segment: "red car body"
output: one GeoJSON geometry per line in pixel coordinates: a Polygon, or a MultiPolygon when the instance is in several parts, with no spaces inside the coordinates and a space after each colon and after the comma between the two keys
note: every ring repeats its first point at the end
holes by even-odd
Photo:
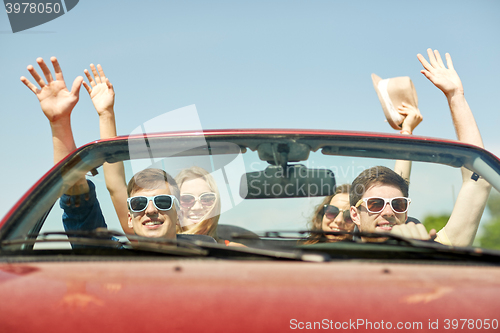
{"type": "Polygon", "coordinates": [[[0,269],[1,318],[0,325],[2,332],[34,332],[39,331],[62,332],[138,332],[151,331],[204,332],[277,332],[306,329],[310,323],[321,323],[321,329],[333,329],[350,322],[350,330],[374,332],[369,323],[394,327],[401,323],[412,326],[411,331],[431,331],[429,324],[442,331],[451,326],[451,320],[473,319],[475,329],[477,319],[498,320],[500,277],[500,269],[490,267],[470,267],[428,264],[362,263],[341,262],[329,263],[249,262],[241,261],[210,263],[187,260],[161,262],[157,261],[119,262],[78,262],[14,264],[1,264],[0,269]]]}

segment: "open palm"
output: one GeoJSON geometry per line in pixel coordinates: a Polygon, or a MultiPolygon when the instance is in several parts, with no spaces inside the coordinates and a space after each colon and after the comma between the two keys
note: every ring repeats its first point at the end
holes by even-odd
{"type": "Polygon", "coordinates": [[[429,62],[420,54],[416,55],[425,69],[421,71],[432,83],[447,95],[459,91],[463,92],[463,87],[459,77],[453,66],[453,63],[450,55],[446,53],[446,57],[448,68],[446,68],[438,51],[436,49],[434,52],[430,49],[427,50],[429,62]]]}
{"type": "Polygon", "coordinates": [[[83,84],[88,92],[95,107],[99,115],[105,112],[111,111],[114,105],[114,98],[115,96],[113,86],[105,76],[101,66],[97,65],[98,72],[95,67],[92,63],[90,66],[94,77],[93,79],[88,70],[84,71],[89,81],[90,85],[85,82],[83,84]]]}
{"type": "Polygon", "coordinates": [[[50,122],[54,122],[63,117],[69,116],[79,99],[79,91],[83,78],[78,76],[74,81],[71,92],[67,88],[61,70],[56,58],[52,56],[51,60],[54,67],[56,80],[54,80],[51,73],[42,58],[38,58],[37,62],[42,70],[47,82],[41,77],[31,65],[28,66],[28,70],[35,81],[39,84],[40,89],[23,76],[21,80],[27,87],[35,93],[40,103],[43,112],[50,122]]]}

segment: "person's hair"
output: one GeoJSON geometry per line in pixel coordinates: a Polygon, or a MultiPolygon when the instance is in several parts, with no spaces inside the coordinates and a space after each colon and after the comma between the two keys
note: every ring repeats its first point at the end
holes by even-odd
{"type": "Polygon", "coordinates": [[[162,169],[150,168],[138,172],[132,177],[127,186],[127,193],[130,198],[132,194],[142,189],[152,190],[153,189],[165,188],[168,184],[171,194],[174,195],[179,201],[179,188],[174,178],[172,177],[162,169]]]}
{"type": "Polygon", "coordinates": [[[391,185],[401,190],[404,197],[408,197],[409,185],[407,181],[391,169],[384,166],[376,166],[365,170],[359,174],[351,184],[350,193],[349,197],[351,206],[355,206],[359,200],[363,197],[364,193],[372,186],[376,184],[391,185]]]}
{"type": "Polygon", "coordinates": [[[217,229],[221,207],[220,196],[217,185],[214,178],[209,174],[211,173],[200,167],[195,166],[181,170],[175,178],[180,189],[185,181],[200,178],[206,182],[211,191],[216,194],[216,199],[212,207],[202,220],[193,227],[189,229],[185,230],[179,225],[177,227],[177,233],[192,234],[199,234],[208,235],[218,240],[217,233],[217,229]]]}
{"type": "MultiPolygon", "coordinates": [[[[334,196],[338,194],[345,194],[349,195],[350,189],[350,184],[344,184],[337,187],[335,193],[324,198],[324,199],[320,204],[316,206],[312,217],[308,224],[308,229],[312,231],[322,231],[322,224],[324,213],[324,205],[329,205],[334,196]]],[[[309,237],[305,244],[314,244],[320,241],[324,236],[319,233],[312,233],[309,237]]]]}

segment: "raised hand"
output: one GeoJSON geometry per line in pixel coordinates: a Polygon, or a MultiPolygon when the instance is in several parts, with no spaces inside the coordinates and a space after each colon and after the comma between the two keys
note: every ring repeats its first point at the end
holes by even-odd
{"type": "Polygon", "coordinates": [[[88,92],[95,107],[99,115],[108,112],[113,112],[115,93],[112,85],[106,77],[100,64],[97,65],[97,71],[95,66],[91,63],[90,67],[92,71],[94,79],[87,69],[83,70],[90,84],[90,86],[85,82],[82,83],[88,92]]]}
{"type": "Polygon", "coordinates": [[[47,118],[52,123],[56,122],[63,118],[69,118],[74,107],[79,99],[79,91],[84,77],[79,76],[74,80],[71,91],[67,89],[62,72],[56,57],[51,57],[51,61],[53,65],[56,79],[54,81],[52,74],[42,58],[37,58],[37,62],[41,69],[47,82],[39,75],[31,64],[27,68],[35,81],[41,87],[39,88],[23,76],[20,79],[29,89],[35,93],[40,103],[42,110],[47,118]]]}
{"type": "Polygon", "coordinates": [[[402,134],[412,134],[414,130],[417,126],[423,119],[423,118],[418,108],[403,102],[401,106],[398,107],[398,111],[404,118],[402,125],[402,134]]]}
{"type": "Polygon", "coordinates": [[[430,47],[427,51],[429,59],[429,63],[421,54],[416,55],[425,69],[421,71],[428,79],[448,97],[449,97],[457,93],[463,94],[463,87],[459,77],[453,66],[453,63],[451,57],[447,52],[445,55],[448,68],[446,68],[438,51],[434,49],[434,53],[430,47]]]}
{"type": "MultiPolygon", "coordinates": [[[[114,108],[114,103],[115,93],[112,85],[105,75],[101,65],[97,64],[97,70],[93,63],[90,65],[92,76],[87,69],[83,70],[90,84],[83,82],[83,84],[90,96],[96,110],[99,116],[99,126],[101,139],[113,138],[117,136],[114,108]]],[[[109,192],[118,217],[121,225],[125,233],[134,235],[134,231],[128,225],[127,188],[124,167],[122,162],[117,163],[104,163],[103,168],[106,185],[109,192]]]]}
{"type": "MultiPolygon", "coordinates": [[[[56,57],[51,57],[51,61],[53,65],[56,79],[54,80],[52,74],[42,58],[37,58],[37,62],[45,76],[46,82],[44,80],[30,64],[27,68],[34,80],[41,87],[39,88],[32,83],[25,77],[21,77],[21,81],[36,95],[40,103],[42,110],[50,123],[54,153],[54,165],[77,148],[72,133],[70,117],[72,111],[79,99],[79,91],[84,77],[79,76],[74,80],[71,91],[67,89],[62,72],[56,57]]],[[[70,188],[64,188],[65,194],[74,195],[88,192],[89,188],[84,175],[81,178],[74,182],[70,188]]]]}

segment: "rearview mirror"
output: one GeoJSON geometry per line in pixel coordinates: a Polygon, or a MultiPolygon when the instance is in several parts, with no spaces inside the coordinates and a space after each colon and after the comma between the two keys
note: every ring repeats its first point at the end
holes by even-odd
{"type": "Polygon", "coordinates": [[[240,184],[240,197],[247,199],[270,198],[316,197],[317,196],[327,196],[335,193],[336,185],[334,173],[330,170],[326,169],[310,169],[303,165],[299,164],[287,165],[285,167],[272,165],[262,171],[252,172],[243,175],[240,184]]]}

